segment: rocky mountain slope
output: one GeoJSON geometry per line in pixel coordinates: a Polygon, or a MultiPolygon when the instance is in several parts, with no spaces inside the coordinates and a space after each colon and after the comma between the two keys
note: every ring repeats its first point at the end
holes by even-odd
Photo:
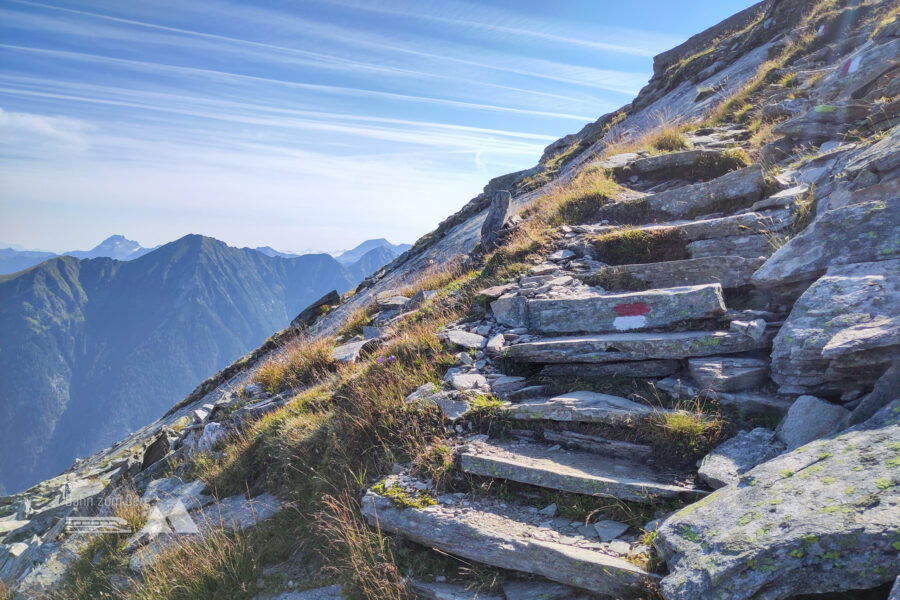
{"type": "Polygon", "coordinates": [[[767,0],[655,58],[655,76],[632,104],[549,146],[537,167],[493,180],[480,195],[351,294],[326,296],[256,351],[206,381],[165,416],[52,480],[0,502],[0,575],[14,597],[37,597],[48,589],[62,597],[178,598],[441,598],[892,599],[900,596],[900,412],[897,320],[900,219],[900,8],[896,2],[767,0]],[[88,537],[65,531],[65,517],[100,514],[123,518],[127,532],[88,537]]]}

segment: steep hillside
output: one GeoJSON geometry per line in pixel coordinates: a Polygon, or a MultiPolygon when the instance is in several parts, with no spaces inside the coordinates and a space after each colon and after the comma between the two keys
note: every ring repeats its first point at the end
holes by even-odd
{"type": "Polygon", "coordinates": [[[348,290],[358,279],[326,254],[289,258],[271,258],[255,251],[234,249],[208,237],[186,236],[129,263],[106,258],[83,260],[67,257],[54,258],[21,274],[0,279],[0,317],[5,325],[0,335],[0,395],[3,399],[0,422],[0,482],[12,491],[66,468],[74,457],[89,454],[150,420],[195,386],[196,382],[231,362],[290,321],[307,304],[331,289],[348,290]]]}
{"type": "Polygon", "coordinates": [[[0,575],[18,598],[52,591],[62,598],[408,599],[467,598],[825,600],[891,600],[900,594],[897,523],[900,512],[900,335],[900,103],[900,4],[849,0],[767,0],[655,58],[653,78],[632,103],[548,147],[537,167],[490,181],[483,193],[350,294],[317,301],[297,323],[203,383],[159,419],[52,480],[0,501],[0,575]],[[122,516],[126,531],[91,537],[61,534],[66,517],[97,514],[122,516]]]}

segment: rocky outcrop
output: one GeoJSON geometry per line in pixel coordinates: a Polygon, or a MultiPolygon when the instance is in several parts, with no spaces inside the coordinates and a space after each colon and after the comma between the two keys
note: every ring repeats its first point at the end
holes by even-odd
{"type": "Polygon", "coordinates": [[[796,393],[839,393],[857,389],[870,388],[896,355],[900,344],[900,331],[895,308],[900,302],[900,259],[832,267],[797,300],[789,317],[775,338],[772,351],[772,378],[786,390],[796,393]]]}
{"type": "Polygon", "coordinates": [[[719,598],[733,600],[756,598],[782,599],[796,595],[876,587],[895,578],[900,567],[897,562],[897,525],[900,512],[900,482],[896,473],[900,460],[900,399],[886,407],[868,421],[837,436],[812,443],[767,462],[745,473],[738,483],[723,488],[667,518],[658,531],[657,543],[671,570],[661,583],[666,599],[719,598]]]}

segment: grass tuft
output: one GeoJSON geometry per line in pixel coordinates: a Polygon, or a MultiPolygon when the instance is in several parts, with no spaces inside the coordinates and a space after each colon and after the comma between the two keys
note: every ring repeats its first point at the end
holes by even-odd
{"type": "Polygon", "coordinates": [[[673,227],[641,230],[629,228],[624,228],[605,234],[595,236],[590,239],[597,259],[610,265],[641,264],[679,260],[689,258],[686,241],[679,229],[673,227]]]}
{"type": "Polygon", "coordinates": [[[413,596],[407,588],[397,566],[395,543],[392,539],[385,537],[379,528],[371,529],[360,514],[358,501],[347,493],[338,498],[328,496],[323,499],[324,508],[319,516],[322,530],[335,558],[334,566],[341,574],[350,593],[362,598],[392,600],[412,600],[413,596]]]}
{"type": "Polygon", "coordinates": [[[253,382],[260,383],[267,392],[274,394],[289,388],[305,387],[317,382],[337,370],[337,364],[332,357],[333,340],[326,338],[315,340],[300,340],[293,342],[283,350],[259,366],[250,378],[253,382]]]}

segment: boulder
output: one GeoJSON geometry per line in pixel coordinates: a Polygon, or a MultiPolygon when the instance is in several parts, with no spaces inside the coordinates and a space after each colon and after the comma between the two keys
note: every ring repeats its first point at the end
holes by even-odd
{"type": "Polygon", "coordinates": [[[844,408],[812,396],[807,395],[799,397],[793,404],[784,419],[779,425],[776,431],[777,438],[786,445],[788,450],[792,450],[828,434],[848,416],[849,412],[844,408]]]}
{"type": "Polygon", "coordinates": [[[885,405],[896,397],[900,386],[900,359],[897,359],[877,381],[871,393],[865,396],[847,418],[838,426],[837,431],[863,422],[872,416],[885,405]]]}
{"type": "Polygon", "coordinates": [[[141,471],[145,470],[154,464],[166,457],[171,451],[172,442],[178,437],[172,430],[167,427],[163,427],[152,442],[147,447],[144,452],[141,464],[141,471]]]}
{"type": "Polygon", "coordinates": [[[501,232],[509,216],[510,203],[512,198],[510,192],[504,190],[500,190],[493,193],[487,215],[482,225],[481,234],[481,240],[482,250],[486,252],[493,250],[496,247],[501,236],[501,232]]]}
{"type": "Polygon", "coordinates": [[[545,333],[605,332],[650,329],[719,316],[725,313],[725,307],[722,288],[719,284],[698,285],[620,294],[596,295],[587,297],[540,300],[527,300],[526,305],[528,327],[533,331],[545,333]]]}
{"type": "Polygon", "coordinates": [[[855,389],[867,391],[890,364],[896,355],[900,344],[900,331],[895,307],[900,305],[900,259],[835,266],[801,295],[773,342],[771,357],[772,378],[788,393],[841,393],[855,389]]]}
{"type": "Polygon", "coordinates": [[[668,517],[658,530],[656,543],[670,570],[661,585],[666,600],[694,600],[700,598],[719,598],[733,600],[765,599],[779,600],[802,594],[817,594],[872,588],[891,582],[900,574],[897,527],[900,502],[897,468],[900,463],[900,400],[895,400],[865,423],[832,437],[797,449],[766,462],[745,473],[736,485],[729,485],[668,517]]]}
{"type": "Polygon", "coordinates": [[[211,450],[217,443],[225,438],[228,432],[226,427],[216,422],[212,422],[205,425],[201,436],[197,444],[198,450],[202,452],[211,450]]]}
{"type": "Polygon", "coordinates": [[[340,296],[336,290],[333,290],[314,302],[298,314],[291,322],[291,327],[298,328],[306,327],[315,322],[317,318],[323,314],[323,310],[340,303],[340,296]]]}
{"type": "Polygon", "coordinates": [[[900,246],[897,242],[900,237],[900,197],[895,197],[887,200],[853,204],[825,212],[798,235],[779,248],[751,278],[755,286],[766,287],[781,286],[790,283],[815,280],[830,267],[862,262],[891,260],[900,257],[900,246]]]}
{"type": "Polygon", "coordinates": [[[772,458],[784,450],[784,445],[775,439],[775,433],[771,430],[763,428],[757,428],[750,431],[742,431],[713,450],[702,459],[698,473],[701,479],[714,489],[737,483],[741,475],[761,463],[772,458]]]}
{"type": "Polygon", "coordinates": [[[701,358],[688,359],[688,367],[691,375],[701,388],[719,391],[735,391],[759,387],[768,380],[769,376],[768,360],[740,357],[705,357],[701,358]]]}

